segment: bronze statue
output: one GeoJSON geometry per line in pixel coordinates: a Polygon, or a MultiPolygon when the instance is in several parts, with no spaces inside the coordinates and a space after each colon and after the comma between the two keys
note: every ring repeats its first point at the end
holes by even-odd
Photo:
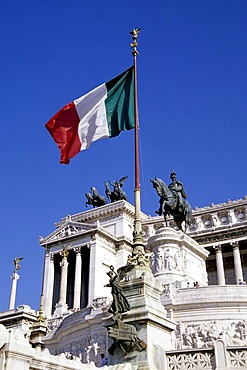
{"type": "MultiPolygon", "coordinates": [[[[104,286],[109,287],[111,287],[111,291],[113,298],[113,300],[108,312],[116,314],[126,312],[130,310],[130,307],[128,302],[126,298],[122,292],[122,289],[119,283],[121,279],[121,274],[117,274],[114,270],[114,266],[110,266],[110,271],[106,274],[108,275],[110,279],[108,284],[104,286]]],[[[132,270],[133,266],[131,266],[132,270]]]]}
{"type": "Polygon", "coordinates": [[[187,199],[188,196],[187,195],[184,189],[184,188],[183,184],[179,181],[177,181],[176,173],[172,170],[170,177],[172,181],[168,186],[168,187],[174,195],[174,196],[177,200],[179,209],[180,209],[182,212],[184,208],[184,204],[183,199],[187,199]]]}
{"type": "Polygon", "coordinates": [[[15,258],[13,262],[15,267],[15,272],[17,272],[21,267],[19,263],[22,259],[23,261],[23,257],[18,257],[20,258],[15,258]]]}
{"type": "Polygon", "coordinates": [[[100,195],[95,187],[91,187],[91,193],[86,193],[85,195],[87,199],[87,202],[85,204],[87,208],[88,205],[92,205],[94,207],[92,208],[99,207],[106,204],[106,198],[100,195]]]}
{"type": "Polygon", "coordinates": [[[122,189],[124,181],[129,177],[127,176],[123,177],[118,181],[115,181],[114,179],[113,183],[109,182],[111,181],[105,182],[105,193],[107,197],[111,203],[120,200],[127,200],[127,198],[126,194],[122,189]],[[112,186],[113,186],[113,190],[110,189],[109,184],[112,186]]]}
{"type": "Polygon", "coordinates": [[[191,224],[191,219],[192,211],[190,206],[187,200],[186,201],[187,196],[183,184],[176,179],[176,174],[173,170],[171,174],[172,183],[168,186],[160,179],[156,177],[154,179],[150,179],[160,198],[160,206],[156,213],[161,216],[163,214],[167,226],[167,215],[173,216],[175,222],[180,230],[182,230],[182,223],[185,222],[185,231],[186,233],[187,226],[191,224]]]}

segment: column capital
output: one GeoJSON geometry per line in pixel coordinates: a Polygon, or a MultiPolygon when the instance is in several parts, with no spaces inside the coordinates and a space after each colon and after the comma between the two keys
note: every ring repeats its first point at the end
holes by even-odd
{"type": "Polygon", "coordinates": [[[216,253],[222,253],[222,246],[221,245],[217,245],[212,247],[214,248],[214,249],[216,253]]]}
{"type": "Polygon", "coordinates": [[[60,251],[60,255],[63,257],[61,258],[67,260],[69,253],[69,251],[68,250],[64,248],[62,251],[61,253],[60,251]]]}
{"type": "Polygon", "coordinates": [[[17,280],[21,277],[16,273],[18,272],[14,272],[11,276],[11,279],[14,280],[16,279],[17,280]]]}
{"type": "Polygon", "coordinates": [[[239,242],[237,241],[233,242],[231,242],[230,245],[231,245],[233,249],[239,249],[239,242]]]}
{"type": "Polygon", "coordinates": [[[77,254],[81,254],[81,246],[78,246],[74,248],[73,249],[76,254],[77,256],[77,254]]]}

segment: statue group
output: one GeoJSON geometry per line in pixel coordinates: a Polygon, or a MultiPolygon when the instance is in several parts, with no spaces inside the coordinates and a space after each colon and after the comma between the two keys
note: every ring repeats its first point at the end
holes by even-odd
{"type": "MultiPolygon", "coordinates": [[[[185,233],[188,226],[191,225],[191,219],[192,211],[187,199],[187,195],[185,191],[183,183],[177,180],[176,174],[173,169],[170,176],[172,182],[167,186],[163,180],[156,177],[150,180],[157,193],[160,198],[160,206],[156,213],[161,216],[163,215],[167,226],[167,216],[172,216],[179,229],[182,230],[182,223],[185,222],[185,233]]],[[[91,193],[86,193],[85,195],[87,199],[86,206],[91,205],[94,207],[98,207],[107,204],[107,198],[110,203],[121,200],[127,200],[126,194],[122,189],[124,182],[128,177],[126,176],[117,181],[110,182],[110,181],[105,182],[105,193],[106,197],[100,195],[95,187],[91,187],[91,193]]]]}
{"type": "MultiPolygon", "coordinates": [[[[105,182],[105,194],[109,201],[112,203],[116,201],[123,200],[127,200],[127,198],[126,194],[122,189],[124,181],[129,177],[126,177],[128,176],[123,177],[118,181],[114,180],[113,182],[107,181],[109,182],[105,182]],[[110,184],[114,188],[112,189],[110,188],[110,184]]],[[[87,199],[86,206],[91,205],[95,208],[107,204],[107,199],[99,194],[96,188],[92,186],[91,189],[91,193],[86,193],[85,195],[87,199]]]]}

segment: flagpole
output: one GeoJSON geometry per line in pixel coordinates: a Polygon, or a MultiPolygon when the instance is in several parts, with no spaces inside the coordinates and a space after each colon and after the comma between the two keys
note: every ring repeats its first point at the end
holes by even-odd
{"type": "Polygon", "coordinates": [[[140,179],[139,156],[139,122],[138,109],[137,86],[137,58],[138,54],[137,47],[138,44],[137,39],[139,33],[141,29],[134,29],[129,32],[132,36],[132,41],[131,45],[132,49],[132,53],[134,61],[134,102],[135,124],[135,187],[134,192],[135,214],[134,226],[133,237],[133,255],[139,259],[137,255],[145,255],[144,248],[144,240],[143,238],[144,234],[142,230],[141,213],[141,209],[140,194],[141,190],[140,185],[140,179]]]}

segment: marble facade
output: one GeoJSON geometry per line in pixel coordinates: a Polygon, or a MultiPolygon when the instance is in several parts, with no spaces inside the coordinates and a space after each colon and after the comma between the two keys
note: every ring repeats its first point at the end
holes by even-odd
{"type": "MultiPolygon", "coordinates": [[[[148,345],[144,352],[124,355],[118,352],[113,356],[109,355],[110,369],[150,369],[154,370],[209,369],[226,369],[247,368],[247,308],[245,279],[247,278],[247,198],[193,210],[193,223],[186,235],[182,232],[175,230],[173,221],[169,219],[169,226],[165,228],[162,217],[152,217],[141,213],[146,252],[150,259],[151,274],[127,275],[123,284],[125,293],[132,308],[124,317],[124,322],[135,326],[139,337],[148,345]]],[[[45,252],[43,312],[47,320],[47,334],[41,338],[41,329],[34,330],[34,324],[39,314],[25,306],[0,314],[0,331],[3,344],[0,351],[0,369],[23,370],[34,369],[89,369],[99,365],[101,352],[106,353],[112,341],[108,336],[106,327],[110,320],[108,310],[111,300],[110,288],[105,287],[108,281],[106,273],[112,264],[116,270],[126,264],[131,252],[134,213],[134,207],[124,200],[74,215],[68,215],[56,224],[56,229],[45,238],[40,238],[40,243],[45,252]],[[18,369],[13,353],[17,353],[16,330],[23,345],[23,362],[20,356],[21,365],[18,369]],[[6,332],[1,326],[11,331],[6,332]]]]}

